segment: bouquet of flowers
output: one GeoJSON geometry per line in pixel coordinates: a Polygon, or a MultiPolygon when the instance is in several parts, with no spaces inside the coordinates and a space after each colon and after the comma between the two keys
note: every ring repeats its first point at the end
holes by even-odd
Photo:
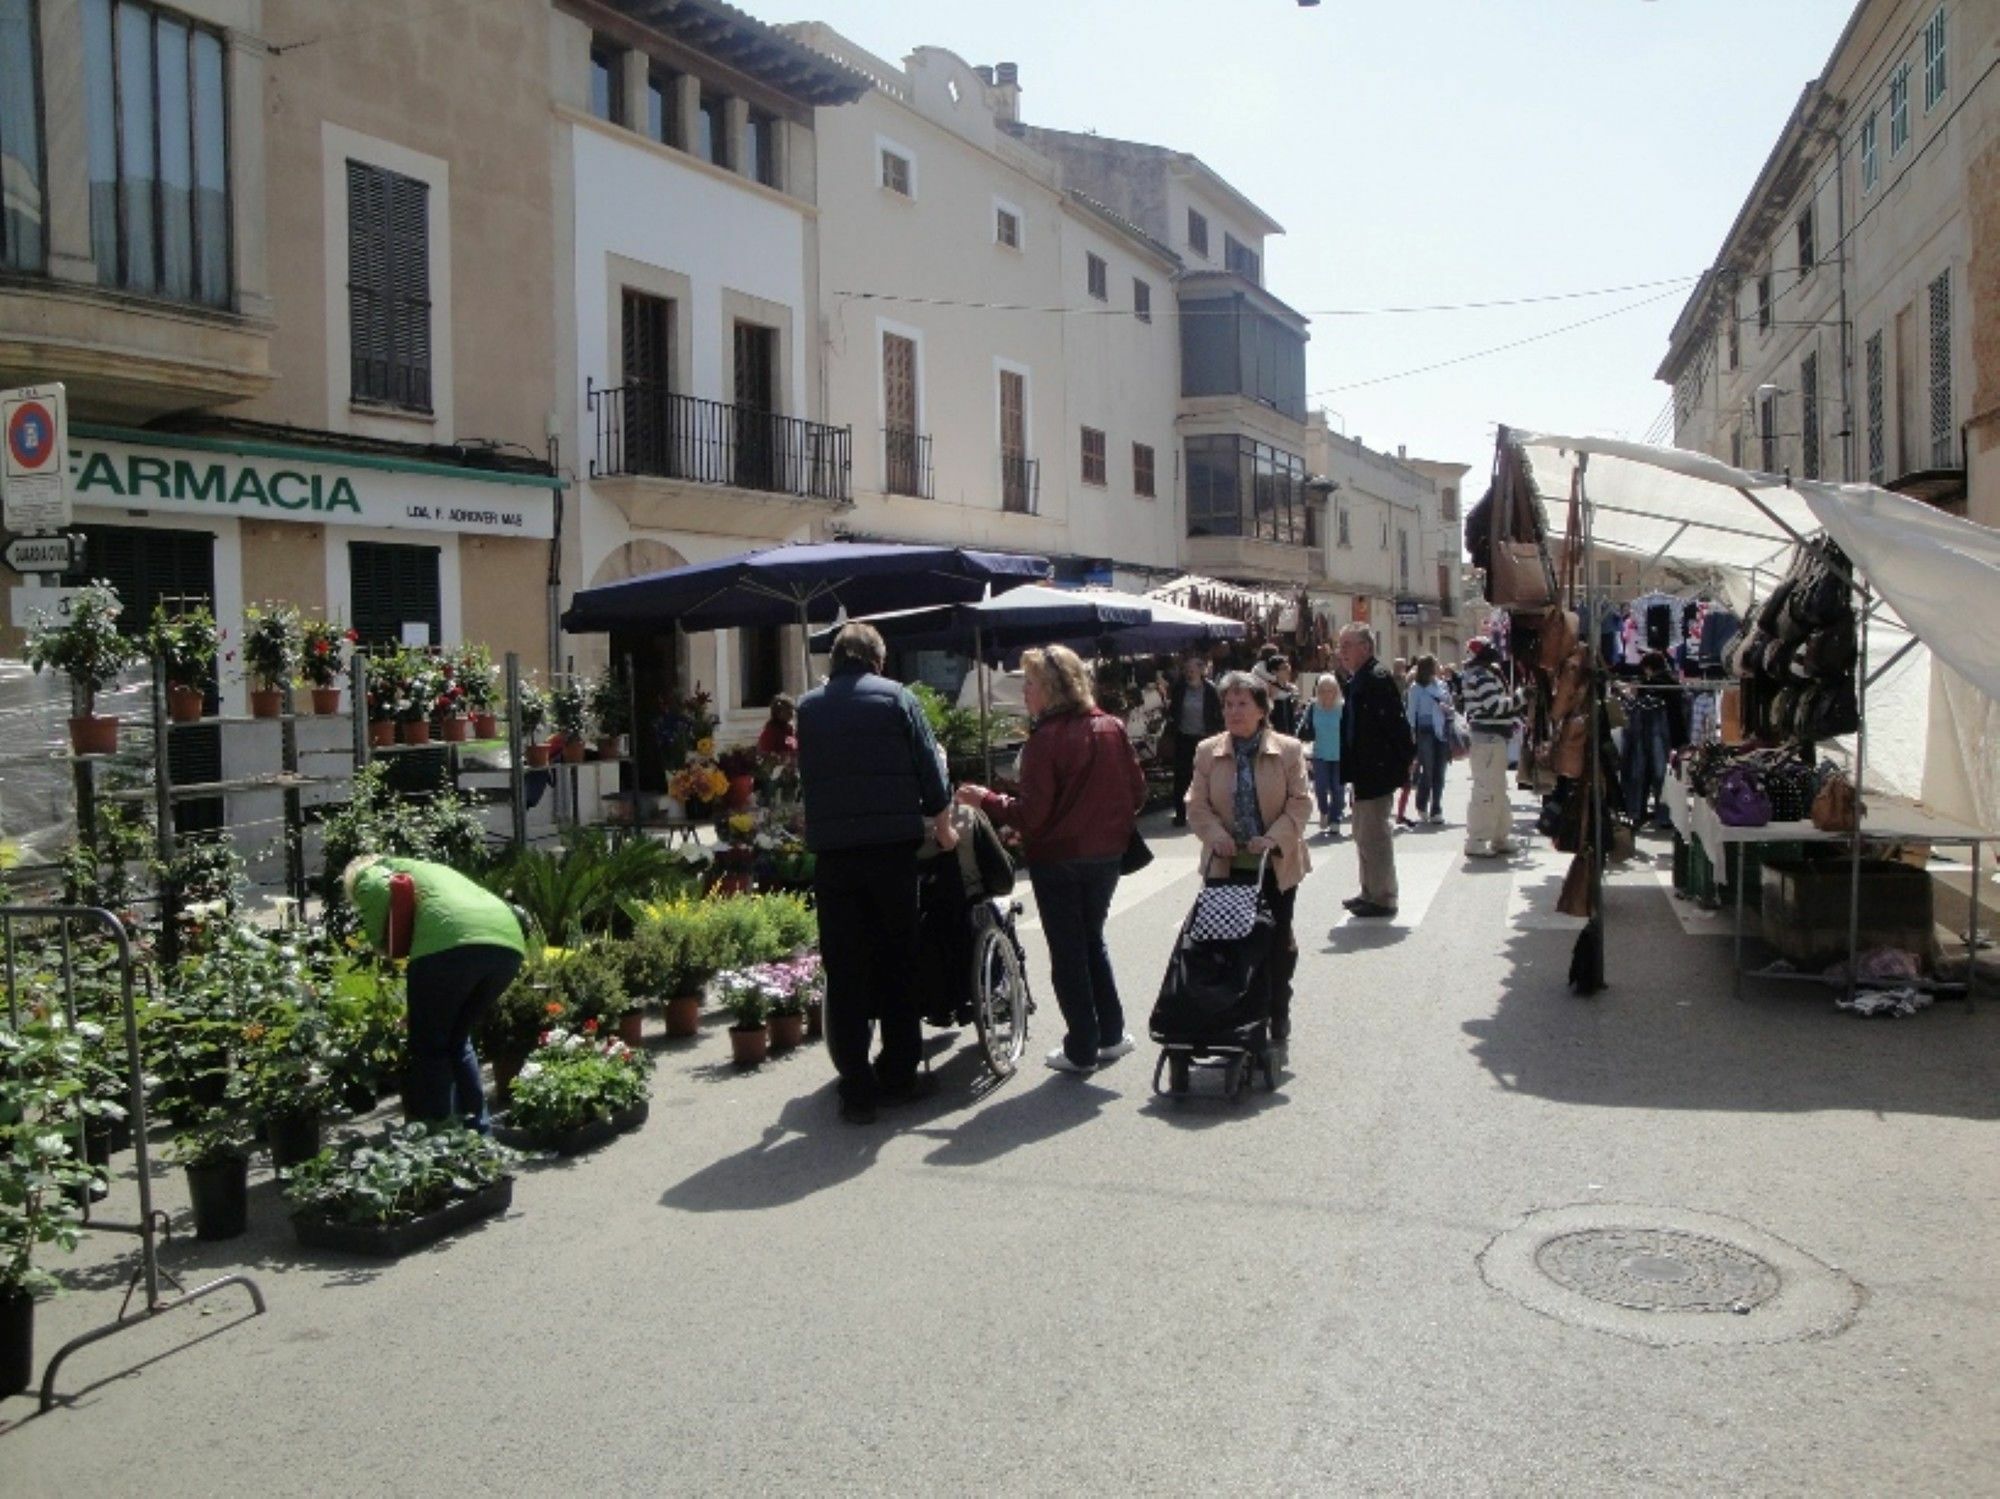
{"type": "Polygon", "coordinates": [[[717,720],[713,712],[711,697],[697,684],[695,691],[687,696],[667,695],[663,699],[655,730],[663,761],[669,769],[679,769],[696,757],[712,757],[715,749],[713,739],[717,720]]]}
{"type": "Polygon", "coordinates": [[[669,794],[689,807],[711,803],[721,798],[727,791],[728,779],[713,759],[697,757],[685,762],[669,779],[669,794]]]}
{"type": "Polygon", "coordinates": [[[345,672],[348,649],[359,640],[358,633],[350,627],[343,627],[321,618],[301,621],[301,668],[309,686],[322,690],[337,688],[345,672]]]}

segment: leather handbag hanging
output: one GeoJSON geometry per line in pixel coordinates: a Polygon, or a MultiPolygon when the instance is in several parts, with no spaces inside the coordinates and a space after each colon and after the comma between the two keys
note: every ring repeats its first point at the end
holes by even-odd
{"type": "Polygon", "coordinates": [[[1833,833],[1852,832],[1858,827],[1860,816],[1864,809],[1852,783],[1845,773],[1836,771],[1826,777],[1814,798],[1811,809],[1811,822],[1817,830],[1833,833]]]}
{"type": "Polygon", "coordinates": [[[1544,523],[1519,451],[1504,430],[1496,447],[1495,498],[1495,523],[1489,563],[1488,596],[1493,604],[1519,611],[1546,610],[1556,603],[1556,581],[1547,548],[1544,523]]]}
{"type": "Polygon", "coordinates": [[[1553,768],[1558,776],[1576,779],[1583,778],[1587,769],[1588,728],[1586,714],[1574,713],[1562,720],[1558,728],[1553,756],[1553,768]]]}

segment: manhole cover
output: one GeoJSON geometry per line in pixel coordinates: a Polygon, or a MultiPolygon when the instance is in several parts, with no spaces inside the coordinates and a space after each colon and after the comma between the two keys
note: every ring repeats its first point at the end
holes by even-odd
{"type": "Polygon", "coordinates": [[[1860,1289],[1840,1271],[1746,1222],[1711,1214],[1639,1204],[1595,1203],[1537,1211],[1487,1245],[1478,1262],[1485,1280],[1532,1310],[1567,1323],[1653,1345],[1768,1343],[1837,1334],[1850,1324],[1860,1304],[1860,1289]]]}
{"type": "Polygon", "coordinates": [[[1742,1313],[1767,1301],[1781,1289],[1777,1269],[1755,1254],[1709,1237],[1663,1229],[1601,1229],[1564,1234],[1546,1241],[1535,1253],[1536,1266],[1557,1284],[1597,1301],[1642,1311],[1742,1313]]]}

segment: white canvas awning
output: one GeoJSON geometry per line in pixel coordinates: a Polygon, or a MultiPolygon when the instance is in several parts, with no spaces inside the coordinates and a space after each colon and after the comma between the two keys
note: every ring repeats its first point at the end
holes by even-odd
{"type": "Polygon", "coordinates": [[[2000,828],[2000,634],[2000,533],[1877,487],[1785,479],[1735,468],[1703,454],[1605,438],[1513,432],[1546,506],[1552,536],[1562,536],[1573,480],[1581,465],[1595,544],[1734,574],[1754,592],[1764,593],[1785,569],[1797,539],[1828,531],[1882,602],[1869,624],[1870,668],[1883,674],[1868,687],[1869,783],[1918,796],[1959,819],[2000,828]],[[1927,657],[1935,655],[1942,692],[1933,693],[1927,657]]]}

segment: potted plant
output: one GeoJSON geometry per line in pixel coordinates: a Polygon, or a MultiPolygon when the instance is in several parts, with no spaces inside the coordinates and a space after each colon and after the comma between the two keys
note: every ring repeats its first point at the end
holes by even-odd
{"type": "Polygon", "coordinates": [[[302,672],[310,688],[313,712],[319,715],[331,715],[339,712],[341,684],[346,672],[348,652],[359,637],[354,629],[337,625],[323,618],[313,618],[301,622],[300,657],[302,672]]]}
{"type": "Polygon", "coordinates": [[[319,1011],[288,999],[265,1005],[243,1029],[240,1057],[248,1115],[262,1125],[274,1168],[282,1170],[319,1154],[323,1115],[332,1100],[329,1076],[324,1066],[328,1025],[319,1011]]]}
{"type": "Polygon", "coordinates": [[[170,1145],[175,1160],[183,1166],[188,1184],[196,1238],[205,1241],[225,1240],[242,1235],[247,1229],[248,1163],[246,1132],[243,1118],[232,1102],[194,1112],[180,1122],[170,1145]]]}
{"type": "Polygon", "coordinates": [[[621,754],[623,737],[631,732],[631,695],[629,682],[620,663],[615,661],[591,683],[588,695],[588,711],[597,728],[599,757],[616,760],[621,754]]]}
{"type": "Polygon", "coordinates": [[[517,1153],[503,1144],[460,1126],[411,1123],[371,1136],[351,1135],[283,1174],[285,1198],[293,1205],[292,1221],[301,1246],[380,1256],[399,1256],[479,1219],[504,1212],[510,1204],[517,1153]]]}
{"type": "Polygon", "coordinates": [[[68,1128],[81,1104],[76,1090],[84,1040],[56,1017],[29,1012],[14,1028],[0,1027],[0,1398],[20,1392],[32,1384],[34,1297],[53,1284],[34,1264],[35,1252],[44,1245],[73,1249],[82,1226],[75,1205],[89,1191],[93,1173],[75,1151],[75,1130],[68,1128]]]}
{"type": "Polygon", "coordinates": [[[569,679],[549,691],[550,711],[556,728],[563,737],[563,758],[566,763],[574,764],[583,762],[585,752],[585,738],[588,719],[588,711],[583,687],[573,679],[569,679]]]}
{"type": "Polygon", "coordinates": [[[566,1023],[579,1028],[592,1021],[607,1032],[616,1027],[620,1018],[634,1007],[625,986],[623,963],[610,940],[588,941],[550,956],[554,997],[564,1003],[566,1023]]]}
{"type": "Polygon", "coordinates": [[[528,768],[544,768],[549,764],[551,756],[549,746],[540,736],[548,722],[550,707],[547,694],[530,683],[522,682],[519,689],[519,708],[523,750],[528,768]]]}
{"type": "Polygon", "coordinates": [[[477,1049],[492,1065],[496,1094],[503,1102],[510,1097],[511,1084],[538,1043],[538,1037],[563,1021],[568,1007],[555,991],[552,962],[543,951],[533,951],[511,984],[482,1015],[476,1026],[477,1049]]]}
{"type": "Polygon", "coordinates": [[[819,1000],[824,988],[824,975],[817,953],[808,953],[795,958],[767,965],[765,970],[774,991],[771,1007],[770,1026],[773,1049],[785,1049],[798,1045],[805,1039],[808,1008],[819,1000]]]}
{"type": "Polygon", "coordinates": [[[718,766],[728,781],[727,804],[731,810],[741,810],[750,806],[754,798],[759,768],[759,757],[753,747],[737,746],[726,751],[718,758],[718,766]]]}
{"type": "Polygon", "coordinates": [[[170,614],[163,604],[156,606],[147,637],[148,648],[160,659],[168,691],[170,719],[175,722],[191,722],[202,718],[208,688],[220,649],[222,634],[212,612],[204,606],[170,614]]]}
{"type": "Polygon", "coordinates": [[[497,701],[497,668],[487,647],[482,644],[465,643],[454,656],[455,677],[462,694],[464,706],[471,716],[473,736],[482,740],[496,737],[499,727],[495,709],[497,701]]]}
{"type": "Polygon", "coordinates": [[[398,722],[407,690],[407,655],[400,647],[387,647],[370,654],[367,661],[366,684],[366,710],[371,746],[385,748],[396,743],[398,722]]]}
{"type": "Polygon", "coordinates": [[[242,649],[244,664],[253,684],[248,697],[253,718],[276,718],[282,713],[284,692],[299,673],[303,652],[303,633],[298,611],[287,604],[247,605],[244,612],[245,627],[242,649]]]}
{"type": "Polygon", "coordinates": [[[428,745],[431,740],[432,718],[436,716],[445,693],[445,684],[438,663],[427,651],[411,649],[403,653],[400,690],[396,706],[399,738],[403,744],[413,746],[428,745]]]}
{"type": "Polygon", "coordinates": [[[773,995],[772,985],[755,967],[729,970],[717,978],[718,993],[734,1020],[729,1029],[734,1063],[739,1067],[757,1066],[767,1059],[770,1046],[768,1022],[773,995]]]}
{"type": "Polygon", "coordinates": [[[115,682],[120,672],[143,653],[139,644],[121,633],[117,624],[123,607],[115,588],[97,580],[78,589],[67,600],[66,611],[38,611],[27,635],[26,660],[38,674],[46,667],[64,672],[72,682],[75,713],[69,721],[72,748],[75,754],[110,754],[116,752],[118,720],[94,715],[96,694],[115,682]]]}
{"type": "Polygon", "coordinates": [[[547,1149],[567,1156],[592,1148],[644,1123],[648,1113],[647,1090],[651,1059],[620,1040],[602,1036],[594,1020],[576,1032],[556,1027],[543,1034],[537,1050],[528,1057],[514,1084],[509,1111],[495,1126],[496,1139],[518,1148],[547,1149]]]}
{"type": "Polygon", "coordinates": [[[649,906],[634,933],[630,962],[637,962],[644,981],[640,993],[652,993],[664,1002],[666,1035],[671,1038],[689,1038],[699,1035],[704,987],[721,964],[715,924],[709,919],[710,906],[704,901],[680,899],[649,906]]]}

